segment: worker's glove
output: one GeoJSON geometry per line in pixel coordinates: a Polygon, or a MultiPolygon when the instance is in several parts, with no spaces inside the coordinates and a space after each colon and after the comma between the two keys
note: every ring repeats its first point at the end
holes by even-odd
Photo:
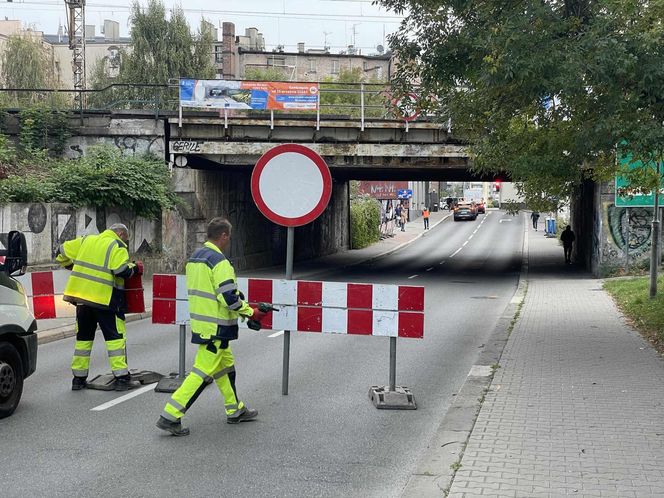
{"type": "Polygon", "coordinates": [[[253,320],[260,322],[266,317],[267,313],[262,311],[257,307],[252,307],[253,311],[253,315],[250,317],[252,321],[253,320]]]}
{"type": "Polygon", "coordinates": [[[237,293],[238,291],[238,295],[240,299],[240,300],[245,301],[246,301],[245,296],[242,292],[238,290],[237,293]]]}
{"type": "Polygon", "coordinates": [[[143,275],[144,271],[144,267],[142,261],[134,261],[135,268],[134,269],[134,275],[143,275]]]}

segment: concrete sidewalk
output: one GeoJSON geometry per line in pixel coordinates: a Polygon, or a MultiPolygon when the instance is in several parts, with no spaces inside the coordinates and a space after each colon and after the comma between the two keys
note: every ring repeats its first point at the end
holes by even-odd
{"type": "MultiPolygon", "coordinates": [[[[393,237],[388,237],[364,249],[344,251],[320,258],[301,262],[297,261],[294,265],[294,279],[308,278],[341,268],[348,267],[385,256],[411,243],[425,234],[422,218],[418,218],[406,224],[405,231],[396,230],[393,237]]],[[[43,344],[75,335],[75,317],[67,317],[54,319],[38,320],[38,331],[39,343],[43,344]]],[[[146,313],[127,315],[127,323],[151,317],[152,301],[152,278],[144,278],[145,299],[146,313]]],[[[243,272],[237,272],[239,276],[247,277],[282,278],[285,271],[284,266],[250,270],[243,272]]],[[[430,221],[431,230],[450,215],[450,211],[441,211],[431,214],[430,221]]]]}
{"type": "Polygon", "coordinates": [[[449,491],[452,497],[489,496],[530,497],[587,496],[641,497],[664,495],[664,364],[658,353],[627,324],[602,286],[602,282],[563,264],[563,252],[556,239],[548,239],[528,228],[528,288],[519,318],[510,336],[460,462],[449,491]]]}

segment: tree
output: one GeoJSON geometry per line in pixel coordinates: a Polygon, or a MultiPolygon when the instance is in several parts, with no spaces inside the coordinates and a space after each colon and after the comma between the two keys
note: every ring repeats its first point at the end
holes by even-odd
{"type": "MultiPolygon", "coordinates": [[[[119,75],[116,79],[109,79],[103,68],[105,61],[99,61],[92,72],[91,83],[93,88],[102,89],[112,82],[130,84],[142,84],[165,85],[171,78],[190,77],[202,79],[212,79],[215,75],[212,55],[213,33],[211,24],[202,19],[196,35],[192,33],[181,6],[173,7],[167,19],[167,10],[161,0],[150,0],[144,8],[137,2],[132,3],[130,20],[131,24],[131,48],[121,51],[119,75]]],[[[160,96],[157,89],[147,88],[115,91],[113,95],[105,100],[152,100],[158,97],[173,99],[177,98],[175,90],[167,95],[160,96]]]]}
{"type": "Polygon", "coordinates": [[[561,198],[571,193],[583,178],[610,178],[616,171],[616,145],[627,143],[636,160],[661,160],[664,141],[664,47],[662,43],[664,3],[641,0],[580,0],[552,1],[528,0],[517,2],[438,0],[380,0],[382,4],[398,12],[411,11],[400,30],[390,38],[391,46],[398,54],[396,86],[408,90],[415,81],[420,82],[421,105],[445,118],[450,115],[456,134],[467,139],[477,170],[509,172],[513,180],[524,182],[525,192],[532,203],[543,198],[561,198]]]}
{"type": "Polygon", "coordinates": [[[321,85],[321,93],[320,100],[323,111],[336,114],[347,114],[354,117],[359,117],[361,113],[361,83],[365,83],[365,117],[382,117],[385,113],[385,108],[390,96],[384,92],[384,84],[374,79],[366,80],[362,68],[356,67],[351,69],[341,69],[336,78],[331,76],[325,77],[321,85]]]}
{"type": "MultiPolygon", "coordinates": [[[[476,168],[483,171],[506,171],[516,182],[522,182],[527,201],[535,210],[547,199],[558,199],[571,194],[583,179],[610,179],[617,171],[618,145],[644,164],[664,160],[664,42],[664,2],[644,0],[526,0],[515,2],[498,2],[491,0],[380,0],[381,4],[398,12],[410,11],[399,31],[389,39],[391,46],[398,54],[396,87],[411,88],[413,82],[420,82],[421,105],[442,116],[451,116],[453,129],[467,140],[476,168]]],[[[657,176],[632,174],[634,180],[646,182],[640,187],[652,189],[661,181],[657,176]]]]}
{"type": "Polygon", "coordinates": [[[284,70],[276,67],[270,67],[265,69],[253,67],[248,67],[245,71],[244,79],[251,81],[288,81],[290,79],[284,70]]]}
{"type": "MultiPolygon", "coordinates": [[[[46,51],[38,40],[30,36],[22,36],[17,35],[6,38],[4,51],[0,55],[0,81],[4,88],[19,89],[42,88],[48,88],[53,86],[55,78],[53,69],[48,60],[46,51]]],[[[7,104],[30,103],[43,100],[43,96],[35,92],[11,92],[7,104]]]]}

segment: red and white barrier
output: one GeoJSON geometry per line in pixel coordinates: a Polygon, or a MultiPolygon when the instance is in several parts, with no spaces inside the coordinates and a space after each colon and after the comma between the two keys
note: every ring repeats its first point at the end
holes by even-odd
{"type": "Polygon", "coordinates": [[[63,300],[63,294],[70,272],[66,270],[59,270],[55,271],[30,272],[16,278],[22,285],[28,297],[28,303],[32,312],[36,319],[46,319],[68,317],[75,316],[75,307],[63,300]]]}
{"type": "MultiPolygon", "coordinates": [[[[238,287],[252,305],[261,302],[271,303],[281,311],[270,313],[262,323],[264,329],[341,334],[415,338],[422,338],[424,330],[424,287],[394,285],[260,279],[238,278],[238,287]]],[[[172,324],[186,324],[189,320],[186,283],[184,275],[153,275],[153,323],[172,324]]]]}

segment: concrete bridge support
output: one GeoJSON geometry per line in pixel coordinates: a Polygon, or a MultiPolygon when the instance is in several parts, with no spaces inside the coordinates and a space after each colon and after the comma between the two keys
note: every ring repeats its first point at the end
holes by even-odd
{"type": "MultiPolygon", "coordinates": [[[[184,262],[194,249],[205,241],[207,221],[216,216],[226,216],[234,226],[231,248],[226,252],[237,270],[284,264],[286,252],[286,229],[275,225],[264,217],[255,206],[250,189],[250,170],[209,170],[175,169],[175,186],[183,202],[179,210],[181,219],[165,219],[165,224],[181,225],[180,229],[168,229],[169,233],[182,233],[181,237],[172,237],[164,241],[166,256],[172,259],[179,259],[184,262]]],[[[295,230],[295,258],[299,260],[329,254],[349,248],[349,189],[347,181],[335,181],[329,206],[320,218],[313,223],[295,230]]]]}

